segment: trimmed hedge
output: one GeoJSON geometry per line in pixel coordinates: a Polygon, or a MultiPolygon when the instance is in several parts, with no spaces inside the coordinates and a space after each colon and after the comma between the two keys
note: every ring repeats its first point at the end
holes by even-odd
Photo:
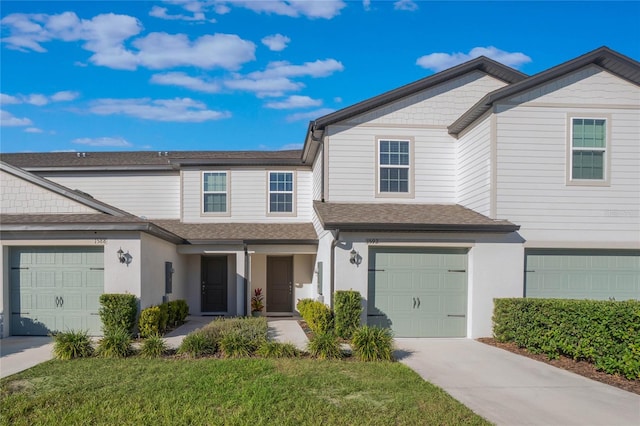
{"type": "Polygon", "coordinates": [[[496,299],[493,318],[495,339],[502,342],[510,341],[535,353],[545,353],[550,359],[562,355],[578,360],[586,360],[593,363],[597,369],[613,374],[620,374],[630,379],[640,379],[640,301],[610,301],[551,299],[496,299]]]}
{"type": "Polygon", "coordinates": [[[352,291],[336,291],[335,294],[334,321],[336,334],[340,337],[347,339],[351,338],[352,334],[360,325],[362,309],[361,297],[359,292],[351,290],[352,291]]]}
{"type": "Polygon", "coordinates": [[[172,301],[143,309],[140,314],[139,325],[140,337],[147,337],[158,334],[161,335],[166,331],[167,326],[175,326],[183,323],[188,315],[188,306],[185,300],[181,300],[172,301]]]}
{"type": "Polygon", "coordinates": [[[330,332],[333,332],[333,313],[331,309],[323,303],[309,299],[302,299],[297,303],[297,308],[304,320],[314,333],[322,334],[330,332]]]}
{"type": "Polygon", "coordinates": [[[124,330],[132,334],[136,324],[136,319],[138,311],[138,301],[135,295],[127,294],[101,294],[99,300],[101,306],[99,310],[99,314],[103,325],[103,331],[105,335],[114,333],[117,330],[124,330]]]}

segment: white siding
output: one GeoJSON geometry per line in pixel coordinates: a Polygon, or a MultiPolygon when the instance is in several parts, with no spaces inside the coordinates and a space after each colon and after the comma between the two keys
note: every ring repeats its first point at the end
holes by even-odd
{"type": "Polygon", "coordinates": [[[349,120],[349,123],[358,124],[366,123],[400,125],[425,125],[448,126],[486,94],[494,90],[504,87],[505,83],[479,71],[475,71],[461,77],[420,92],[384,106],[349,120]]]}
{"type": "Polygon", "coordinates": [[[265,169],[254,168],[250,169],[218,169],[214,171],[227,171],[229,185],[227,198],[229,214],[223,215],[201,214],[202,198],[201,180],[202,172],[211,170],[183,170],[182,174],[183,198],[183,207],[182,220],[187,223],[207,223],[242,222],[249,223],[254,222],[261,223],[310,222],[312,206],[312,173],[310,169],[302,168],[295,170],[295,197],[296,211],[294,215],[280,215],[268,214],[268,189],[267,180],[268,171],[291,171],[291,169],[273,168],[265,169]]]}
{"type": "MultiPolygon", "coordinates": [[[[592,73],[598,68],[591,68],[560,80],[570,85],[564,88],[555,82],[535,90],[535,94],[542,95],[533,102],[519,106],[503,107],[497,117],[498,157],[497,186],[497,215],[522,226],[521,233],[530,245],[558,242],[582,242],[586,246],[607,242],[614,242],[622,247],[639,247],[640,241],[640,88],[603,72],[592,73]],[[593,116],[599,114],[607,115],[611,138],[607,142],[607,153],[610,157],[610,184],[606,186],[587,186],[567,185],[567,144],[569,117],[582,115],[593,116]],[[547,103],[542,104],[542,100],[556,102],[555,106],[547,103]]],[[[520,99],[531,99],[535,97],[522,95],[520,99]]]]}
{"type": "Polygon", "coordinates": [[[490,216],[491,157],[490,145],[491,141],[491,118],[487,117],[460,138],[457,144],[457,202],[462,205],[485,215],[490,216]]]}
{"type": "Polygon", "coordinates": [[[8,173],[1,171],[0,176],[1,194],[0,213],[5,214],[62,214],[97,213],[97,211],[80,203],[8,173]]]}
{"type": "Polygon", "coordinates": [[[152,219],[179,219],[180,191],[180,181],[178,172],[138,172],[134,173],[116,172],[84,172],[82,173],[38,173],[39,175],[72,189],[78,189],[89,194],[96,199],[138,216],[142,216],[152,219]]]}
{"type": "Polygon", "coordinates": [[[328,192],[324,198],[332,202],[376,202],[455,203],[456,177],[456,153],[455,140],[447,132],[445,128],[439,129],[384,129],[360,126],[348,128],[333,126],[329,139],[329,149],[328,192]],[[390,198],[384,197],[376,198],[376,146],[378,137],[414,138],[414,157],[415,198],[390,198]]]}
{"type": "Polygon", "coordinates": [[[328,128],[328,143],[324,144],[328,152],[328,186],[325,190],[325,199],[334,202],[377,202],[456,203],[457,148],[455,139],[448,134],[447,127],[488,92],[502,87],[506,84],[477,70],[461,77],[402,99],[328,128]],[[415,181],[414,198],[398,198],[376,197],[376,149],[377,137],[414,138],[414,175],[415,181]]]}

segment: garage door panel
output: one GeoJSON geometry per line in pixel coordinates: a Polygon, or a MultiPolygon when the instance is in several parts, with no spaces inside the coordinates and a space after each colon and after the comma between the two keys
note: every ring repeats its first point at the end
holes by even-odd
{"type": "Polygon", "coordinates": [[[397,337],[466,337],[466,319],[456,319],[452,321],[446,316],[450,312],[466,314],[467,292],[467,279],[466,272],[467,256],[464,250],[429,249],[383,248],[371,250],[369,268],[371,272],[369,276],[369,324],[380,325],[389,324],[397,337]]]}
{"type": "Polygon", "coordinates": [[[45,335],[54,331],[65,331],[70,329],[87,330],[92,334],[99,334],[100,326],[99,315],[92,319],[92,313],[97,313],[99,306],[99,296],[103,293],[104,283],[103,260],[104,256],[102,247],[22,247],[11,249],[11,307],[12,313],[11,332],[15,335],[45,335]],[[93,265],[86,263],[89,259],[93,260],[93,265]]]}
{"type": "Polygon", "coordinates": [[[640,252],[636,251],[572,250],[529,250],[526,256],[526,262],[525,297],[591,299],[598,300],[617,299],[615,300],[640,299],[640,252]]]}

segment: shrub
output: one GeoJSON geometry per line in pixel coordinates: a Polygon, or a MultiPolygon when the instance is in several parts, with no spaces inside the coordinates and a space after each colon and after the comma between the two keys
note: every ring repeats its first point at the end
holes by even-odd
{"type": "Polygon", "coordinates": [[[220,350],[225,357],[230,358],[248,357],[257,349],[257,342],[241,332],[240,330],[234,330],[224,334],[220,340],[219,345],[220,350]]]}
{"type": "Polygon", "coordinates": [[[161,327],[161,318],[162,314],[160,306],[154,306],[143,309],[140,314],[139,325],[139,332],[141,337],[147,337],[151,336],[155,334],[160,335],[163,330],[161,327]]]}
{"type": "Polygon", "coordinates": [[[318,333],[308,342],[308,350],[311,355],[320,359],[339,359],[343,357],[343,353],[338,338],[332,333],[318,333]]]}
{"type": "Polygon", "coordinates": [[[221,318],[213,321],[202,328],[201,332],[213,342],[218,342],[227,334],[232,333],[239,333],[248,339],[256,342],[256,348],[262,342],[267,340],[268,327],[266,318],[262,317],[251,317],[247,318],[221,318]]]}
{"type": "Polygon", "coordinates": [[[256,352],[257,355],[267,358],[294,358],[299,357],[301,353],[296,347],[296,346],[290,343],[284,343],[272,341],[268,341],[262,343],[256,352]]]}
{"type": "Polygon", "coordinates": [[[209,339],[206,335],[199,330],[197,330],[188,334],[183,340],[177,352],[179,354],[185,354],[193,358],[214,354],[216,351],[216,344],[209,339]]]}
{"type": "Polygon", "coordinates": [[[99,313],[103,326],[103,331],[105,335],[110,334],[118,330],[126,330],[132,335],[136,324],[136,318],[138,310],[138,302],[136,296],[129,294],[102,294],[100,297],[100,306],[99,313]]]}
{"type": "Polygon", "coordinates": [[[362,361],[389,361],[393,360],[393,337],[391,331],[387,328],[381,328],[373,326],[364,326],[354,330],[351,344],[355,357],[362,361]]]}
{"type": "Polygon", "coordinates": [[[640,301],[608,301],[553,299],[528,299],[496,299],[493,318],[495,339],[502,342],[511,341],[536,353],[544,353],[550,358],[556,358],[561,355],[592,362],[596,368],[611,374],[621,374],[630,379],[640,379],[640,301]]]}
{"type": "Polygon", "coordinates": [[[335,294],[334,321],[336,334],[340,337],[347,339],[351,338],[353,332],[359,327],[362,310],[362,306],[360,293],[356,291],[336,291],[335,294]]]}
{"type": "Polygon", "coordinates": [[[167,326],[175,326],[184,323],[188,314],[188,306],[185,300],[180,299],[176,300],[167,302],[168,313],[167,326]]]}
{"type": "Polygon", "coordinates": [[[329,307],[318,301],[312,301],[303,303],[301,315],[311,330],[315,333],[322,334],[327,333],[333,330],[333,313],[329,307]]]}
{"type": "Polygon", "coordinates": [[[308,315],[307,310],[310,304],[314,303],[315,302],[313,299],[307,298],[306,299],[302,299],[298,300],[296,307],[298,311],[303,318],[308,315]]]}
{"type": "Polygon", "coordinates": [[[143,342],[140,349],[140,355],[144,358],[158,358],[162,356],[167,353],[168,349],[167,345],[160,335],[154,334],[146,338],[143,342]]]}
{"type": "Polygon", "coordinates": [[[53,335],[54,342],[53,353],[56,358],[62,360],[69,360],[75,358],[88,357],[92,356],[94,351],[91,340],[87,331],[68,331],[70,332],[57,333],[53,335]]]}
{"type": "Polygon", "coordinates": [[[123,358],[133,354],[132,340],[129,331],[118,327],[117,329],[113,330],[106,334],[99,342],[97,351],[97,355],[106,358],[123,358]]]}

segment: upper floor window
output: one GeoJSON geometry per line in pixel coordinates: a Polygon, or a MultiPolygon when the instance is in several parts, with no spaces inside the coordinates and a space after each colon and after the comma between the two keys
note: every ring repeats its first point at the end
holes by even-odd
{"type": "Polygon", "coordinates": [[[379,140],[379,172],[378,193],[386,193],[407,194],[411,192],[410,183],[410,166],[411,162],[410,153],[410,141],[406,140],[379,140]]]}
{"type": "Polygon", "coordinates": [[[571,180],[595,180],[604,181],[606,177],[607,134],[606,127],[606,120],[598,118],[572,118],[571,129],[571,147],[570,160],[571,180]]]}
{"type": "Polygon", "coordinates": [[[294,183],[293,172],[269,172],[269,213],[293,213],[294,195],[294,183]]]}
{"type": "Polygon", "coordinates": [[[203,213],[227,213],[227,195],[228,185],[227,172],[203,172],[203,213]]]}

